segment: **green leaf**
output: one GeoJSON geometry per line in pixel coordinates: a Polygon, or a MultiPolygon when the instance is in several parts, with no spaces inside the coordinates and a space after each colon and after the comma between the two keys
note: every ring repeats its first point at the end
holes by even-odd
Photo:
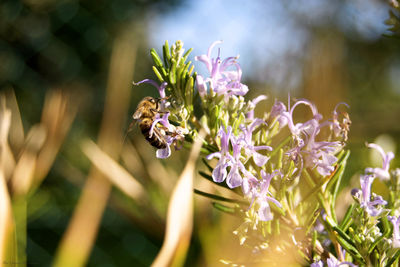
{"type": "Polygon", "coordinates": [[[279,149],[278,159],[277,168],[278,169],[282,169],[283,165],[283,161],[284,151],[281,147],[281,149],[279,149]]]}
{"type": "Polygon", "coordinates": [[[172,85],[175,85],[176,83],[176,60],[174,59],[171,60],[172,65],[169,72],[169,80],[172,85]]]}
{"type": "Polygon", "coordinates": [[[332,193],[333,197],[333,202],[337,201],[336,200],[337,195],[340,186],[344,171],[345,168],[347,163],[347,159],[348,159],[350,154],[350,150],[347,150],[343,157],[341,157],[337,166],[337,170],[336,171],[328,183],[326,189],[326,191],[330,191],[333,186],[335,185],[334,189],[332,193]]]}
{"type": "Polygon", "coordinates": [[[270,157],[272,157],[278,152],[279,152],[280,149],[284,147],[282,146],[285,146],[292,138],[293,137],[289,136],[283,140],[279,145],[275,147],[273,151],[270,153],[270,157]]]}
{"type": "Polygon", "coordinates": [[[346,231],[351,224],[352,220],[351,216],[355,208],[356,204],[354,203],[352,203],[347,210],[343,219],[340,225],[340,228],[344,230],[342,231],[346,231]]]}
{"type": "Polygon", "coordinates": [[[387,263],[386,266],[392,266],[393,263],[399,258],[400,254],[400,249],[398,249],[394,256],[391,258],[390,259],[387,263]]]}
{"type": "Polygon", "coordinates": [[[168,68],[170,65],[171,58],[170,49],[169,45],[167,40],[166,40],[164,45],[163,48],[163,55],[165,66],[168,68]]]}
{"type": "Polygon", "coordinates": [[[193,48],[191,48],[187,50],[184,54],[182,58],[182,63],[184,63],[187,59],[187,58],[189,55],[193,50],[193,48]]]}
{"type": "Polygon", "coordinates": [[[365,261],[362,256],[356,248],[357,247],[355,247],[349,243],[344,239],[340,236],[336,235],[336,238],[340,245],[355,259],[359,262],[363,264],[366,264],[365,261]]]}
{"type": "Polygon", "coordinates": [[[309,231],[315,228],[314,227],[315,222],[320,214],[321,214],[321,209],[318,203],[317,204],[314,209],[314,210],[309,216],[306,221],[305,227],[306,225],[307,229],[306,227],[306,233],[307,233],[311,232],[309,231]]]}
{"type": "Polygon", "coordinates": [[[215,208],[223,212],[225,212],[231,214],[235,214],[237,210],[235,207],[231,207],[221,204],[222,203],[213,202],[212,204],[214,207],[215,208]]]}
{"type": "Polygon", "coordinates": [[[157,67],[162,68],[163,68],[163,64],[162,61],[158,55],[155,49],[153,47],[150,51],[150,53],[154,62],[157,67]]]}
{"type": "Polygon", "coordinates": [[[158,70],[154,65],[153,67],[153,71],[159,80],[160,82],[164,82],[165,81],[162,76],[158,70]]]}
{"type": "Polygon", "coordinates": [[[381,218],[382,226],[383,224],[384,233],[380,236],[373,242],[368,250],[368,254],[371,254],[378,243],[382,241],[382,240],[390,235],[391,229],[389,225],[389,224],[388,220],[386,216],[384,216],[381,218]]]}
{"type": "Polygon", "coordinates": [[[194,82],[193,77],[190,77],[189,81],[186,85],[185,90],[185,100],[188,105],[192,105],[193,103],[193,92],[194,82]]]}
{"type": "Polygon", "coordinates": [[[348,243],[355,247],[355,243],[353,241],[350,237],[350,236],[345,233],[341,228],[339,228],[334,220],[328,216],[327,215],[325,220],[330,227],[343,239],[348,243]]]}
{"type": "Polygon", "coordinates": [[[184,84],[181,82],[182,80],[183,67],[178,67],[176,70],[176,88],[182,92],[183,95],[184,91],[183,93],[184,90],[184,84]]]}
{"type": "Polygon", "coordinates": [[[235,199],[226,198],[221,196],[208,193],[195,189],[194,188],[194,193],[195,193],[202,196],[210,198],[215,200],[220,201],[231,203],[242,204],[246,205],[250,204],[246,201],[235,199]]]}
{"type": "Polygon", "coordinates": [[[213,169],[209,164],[205,158],[203,158],[201,159],[204,164],[205,164],[207,168],[211,173],[213,170],[213,169]]]}

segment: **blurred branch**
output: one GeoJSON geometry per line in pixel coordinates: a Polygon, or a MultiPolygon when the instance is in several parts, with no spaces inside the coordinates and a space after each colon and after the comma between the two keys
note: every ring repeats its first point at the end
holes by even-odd
{"type": "MultiPolygon", "coordinates": [[[[157,240],[161,240],[163,236],[164,232],[165,224],[161,220],[159,216],[155,212],[152,206],[147,203],[149,202],[134,203],[139,205],[139,210],[141,210],[140,215],[136,214],[134,210],[131,202],[127,202],[126,199],[117,194],[110,195],[109,206],[117,212],[126,218],[134,225],[139,228],[143,232],[157,240]]],[[[82,187],[84,185],[85,177],[84,173],[75,167],[71,165],[69,161],[61,159],[57,161],[58,163],[55,167],[56,171],[62,176],[74,185],[78,187],[82,187]]]]}
{"type": "Polygon", "coordinates": [[[4,156],[8,156],[4,151],[8,144],[7,138],[8,138],[10,124],[11,122],[11,111],[5,108],[0,114],[0,141],[2,153],[0,163],[0,263],[9,262],[16,262],[16,244],[14,238],[14,225],[12,215],[11,202],[6,183],[6,179],[5,174],[6,170],[6,166],[8,162],[4,156]]]}
{"type": "Polygon", "coordinates": [[[42,124],[46,131],[47,139],[37,157],[37,166],[35,170],[35,178],[36,186],[39,185],[47,174],[54,161],[57,154],[68,131],[76,114],[77,106],[73,104],[73,99],[63,91],[59,90],[49,93],[46,97],[42,115],[42,124]]]}
{"type": "Polygon", "coordinates": [[[85,141],[82,145],[82,149],[85,154],[98,169],[100,171],[104,174],[106,178],[123,192],[137,202],[141,202],[145,198],[144,189],[142,185],[122,167],[105,153],[97,146],[93,142],[89,141],[85,141]]]}
{"type": "MultiPolygon", "coordinates": [[[[70,223],[63,237],[57,252],[54,264],[56,266],[84,266],[88,258],[96,237],[103,212],[107,203],[111,188],[110,182],[104,178],[103,174],[94,167],[90,172],[77,206],[75,210],[70,223]]],[[[122,146],[122,135],[121,131],[125,116],[127,112],[130,96],[130,86],[133,72],[135,51],[129,33],[125,33],[116,39],[112,53],[106,99],[103,118],[98,140],[99,147],[112,158],[117,159],[122,146]]]]}
{"type": "Polygon", "coordinates": [[[175,187],[170,200],[168,208],[166,230],[164,242],[160,251],[152,265],[153,267],[172,266],[178,266],[183,265],[191,237],[193,225],[193,183],[195,164],[198,157],[204,136],[204,132],[201,132],[192,149],[188,160],[184,169],[175,187]]]}

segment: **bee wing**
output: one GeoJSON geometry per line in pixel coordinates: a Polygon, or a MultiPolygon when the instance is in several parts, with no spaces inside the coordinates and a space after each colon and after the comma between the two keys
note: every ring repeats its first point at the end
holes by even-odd
{"type": "Polygon", "coordinates": [[[136,110],[132,117],[133,117],[134,120],[137,120],[141,118],[143,114],[144,113],[140,110],[142,109],[137,109],[139,110],[136,110]]]}

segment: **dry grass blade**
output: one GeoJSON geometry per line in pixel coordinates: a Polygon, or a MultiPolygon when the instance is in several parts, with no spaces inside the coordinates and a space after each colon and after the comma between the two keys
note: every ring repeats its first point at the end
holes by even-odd
{"type": "Polygon", "coordinates": [[[12,188],[13,196],[16,195],[18,196],[25,195],[28,193],[33,183],[34,176],[37,162],[37,156],[39,152],[46,140],[46,131],[41,125],[37,125],[32,127],[27,136],[26,144],[18,161],[15,167],[12,180],[12,188]]]}
{"type": "MultiPolygon", "coordinates": [[[[5,172],[5,167],[8,162],[6,157],[4,159],[4,153],[2,153],[0,161],[0,263],[11,262],[15,262],[15,256],[13,237],[13,224],[12,215],[11,202],[9,194],[6,183],[5,172]]],[[[11,111],[7,110],[3,110],[3,111],[0,115],[0,138],[1,149],[4,150],[5,149],[4,145],[8,143],[7,141],[9,130],[11,118],[11,111]]]]}
{"type": "Polygon", "coordinates": [[[24,130],[21,117],[19,108],[15,94],[14,90],[10,89],[6,90],[2,96],[5,102],[5,106],[11,111],[11,126],[9,132],[9,141],[11,149],[14,151],[14,155],[18,155],[24,143],[25,137],[24,130]]]}
{"type": "Polygon", "coordinates": [[[37,185],[44,179],[53,163],[63,141],[74,119],[77,109],[71,102],[70,96],[60,90],[49,93],[46,97],[42,115],[41,125],[46,129],[47,139],[38,155],[35,172],[35,177],[37,185]]]}
{"type": "Polygon", "coordinates": [[[4,175],[2,170],[0,170],[0,263],[11,262],[15,262],[16,250],[14,241],[13,236],[13,232],[14,226],[12,218],[12,213],[10,197],[8,193],[4,175]]]}
{"type": "Polygon", "coordinates": [[[119,164],[100,149],[96,144],[91,141],[85,141],[82,146],[83,151],[85,154],[97,168],[99,170],[117,187],[123,192],[129,196],[136,201],[141,201],[143,196],[144,189],[140,183],[136,181],[134,177],[133,177],[123,168],[119,164]]]}
{"type": "Polygon", "coordinates": [[[160,251],[152,265],[153,267],[174,266],[178,266],[183,265],[191,237],[193,222],[193,180],[195,168],[195,165],[200,149],[202,143],[201,138],[197,138],[197,139],[191,150],[189,158],[183,171],[173,191],[168,208],[166,230],[164,242],[160,251]]]}
{"type": "Polygon", "coordinates": [[[0,132],[0,150],[1,148],[0,154],[2,166],[4,174],[6,180],[9,180],[12,175],[14,168],[16,163],[8,142],[9,130],[10,132],[11,117],[12,115],[10,110],[5,108],[5,98],[1,97],[0,118],[1,125],[0,132]]]}
{"type": "MultiPolygon", "coordinates": [[[[91,170],[71,220],[59,246],[53,266],[83,266],[87,262],[90,253],[95,241],[100,222],[110,194],[111,186],[109,182],[96,167],[91,170]]],[[[110,70],[105,103],[104,113],[98,140],[99,147],[112,158],[118,158],[122,144],[122,135],[121,131],[127,111],[130,97],[131,83],[134,65],[135,49],[131,34],[127,31],[117,38],[114,45],[110,65],[110,70]]]]}

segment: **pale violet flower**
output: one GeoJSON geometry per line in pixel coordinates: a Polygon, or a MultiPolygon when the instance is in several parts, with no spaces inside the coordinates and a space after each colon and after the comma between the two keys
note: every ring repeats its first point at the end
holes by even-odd
{"type": "Polygon", "coordinates": [[[275,101],[275,102],[272,108],[269,116],[271,122],[275,120],[279,123],[279,127],[280,129],[287,125],[288,121],[287,117],[282,115],[287,111],[287,109],[284,103],[280,101],[275,101]]]}
{"type": "Polygon", "coordinates": [[[395,248],[400,248],[400,234],[399,230],[400,222],[400,215],[399,217],[393,216],[388,216],[388,220],[393,224],[393,231],[392,242],[392,246],[395,248]]]}
{"type": "Polygon", "coordinates": [[[328,126],[331,122],[326,121],[322,123],[319,122],[322,118],[317,109],[310,101],[304,99],[300,99],[291,107],[287,110],[282,102],[275,102],[273,109],[270,116],[278,119],[280,125],[287,125],[293,137],[295,144],[293,148],[286,153],[292,158],[290,159],[300,163],[300,172],[303,167],[316,168],[319,173],[323,176],[330,175],[334,169],[334,165],[337,161],[337,157],[335,155],[342,147],[341,143],[337,141],[330,142],[326,141],[316,141],[322,127],[328,126]],[[312,117],[309,121],[295,123],[293,117],[294,109],[301,104],[309,107],[312,113],[312,117]]]}
{"type": "Polygon", "coordinates": [[[236,188],[234,187],[242,186],[243,181],[243,177],[245,177],[249,179],[255,179],[254,175],[251,174],[246,168],[242,162],[243,156],[241,155],[242,145],[238,138],[233,135],[232,134],[231,141],[233,153],[229,157],[230,161],[229,165],[231,169],[227,176],[226,181],[227,185],[231,188],[236,188]],[[242,172],[243,176],[241,174],[242,172]]]}
{"type": "Polygon", "coordinates": [[[226,170],[229,165],[228,161],[229,161],[230,154],[229,149],[229,144],[232,133],[232,127],[228,126],[226,131],[221,127],[218,133],[219,138],[220,136],[221,142],[221,151],[217,152],[211,154],[206,157],[209,160],[215,157],[219,158],[219,160],[217,164],[212,173],[212,177],[214,181],[215,182],[220,183],[224,181],[227,175],[227,170],[226,170]]]}
{"type": "MultiPolygon", "coordinates": [[[[357,267],[358,266],[354,264],[349,262],[345,261],[342,262],[337,259],[332,255],[330,255],[330,256],[326,261],[326,266],[330,267],[334,267],[345,266],[357,267]]],[[[324,266],[323,261],[319,260],[320,261],[315,262],[310,265],[312,267],[322,267],[324,266]]]]}
{"type": "Polygon", "coordinates": [[[166,85],[167,87],[167,82],[163,82],[161,85],[157,85],[159,84],[153,80],[149,79],[145,79],[141,81],[132,84],[137,85],[144,83],[148,83],[152,85],[157,88],[161,99],[166,97],[165,91],[166,85]]]}
{"type": "Polygon", "coordinates": [[[249,106],[250,110],[246,115],[247,119],[252,120],[254,119],[254,110],[256,106],[259,102],[267,99],[267,96],[263,95],[261,95],[257,97],[250,101],[249,102],[249,106]]]}
{"type": "MultiPolygon", "coordinates": [[[[287,121],[288,128],[289,128],[293,136],[298,137],[296,138],[301,138],[302,133],[308,129],[313,120],[320,121],[318,120],[322,119],[322,115],[318,113],[318,112],[314,104],[313,105],[310,101],[303,99],[299,99],[290,109],[290,105],[287,111],[283,111],[281,115],[285,117],[286,117],[287,121]],[[313,115],[312,119],[303,123],[299,123],[301,122],[295,124],[293,118],[293,112],[296,107],[301,104],[303,104],[309,106],[311,110],[313,115]]],[[[290,102],[290,97],[289,100],[290,102]]]]}
{"type": "Polygon", "coordinates": [[[268,221],[273,219],[273,215],[270,208],[269,202],[273,202],[276,206],[281,208],[282,206],[280,202],[271,196],[271,193],[269,192],[269,188],[272,178],[278,175],[282,176],[279,171],[275,171],[271,174],[267,174],[264,170],[261,170],[261,180],[255,179],[245,179],[246,183],[242,186],[247,188],[243,191],[248,191],[244,194],[251,199],[250,207],[255,204],[257,208],[258,218],[262,221],[268,221]]]}
{"type": "Polygon", "coordinates": [[[265,150],[272,151],[272,147],[268,146],[255,146],[253,145],[252,136],[253,132],[256,128],[262,124],[266,124],[265,123],[262,119],[257,118],[253,120],[253,122],[246,127],[242,124],[240,128],[242,131],[242,133],[239,138],[239,141],[243,148],[244,148],[246,156],[251,157],[253,157],[253,159],[257,166],[262,166],[268,162],[269,158],[269,157],[261,154],[257,151],[261,150],[265,150]]]}
{"type": "Polygon", "coordinates": [[[323,176],[331,174],[334,169],[334,165],[337,161],[335,154],[338,151],[342,148],[341,142],[316,141],[316,138],[320,131],[321,127],[323,127],[323,124],[319,124],[315,119],[312,119],[308,128],[305,140],[305,145],[302,150],[304,155],[305,161],[305,166],[313,168],[316,167],[318,172],[323,176]]]}
{"type": "Polygon", "coordinates": [[[216,93],[220,95],[225,95],[226,99],[227,98],[232,95],[239,95],[244,96],[248,91],[248,87],[241,83],[241,79],[242,73],[241,68],[238,62],[236,61],[238,57],[229,57],[223,60],[220,59],[219,51],[217,58],[212,58],[211,55],[213,47],[223,41],[217,41],[212,43],[208,50],[207,55],[196,56],[194,59],[203,62],[206,66],[207,70],[209,71],[210,77],[206,78],[198,74],[196,80],[200,96],[204,97],[207,92],[207,84],[209,84],[211,89],[216,93]],[[235,68],[232,70],[227,70],[230,68],[235,68]]]}
{"type": "Polygon", "coordinates": [[[347,266],[355,267],[358,266],[354,264],[346,261],[341,262],[333,256],[331,254],[330,258],[327,259],[327,265],[328,267],[332,267],[347,266]]]}
{"type": "MultiPolygon", "coordinates": [[[[238,137],[234,136],[232,132],[232,127],[228,126],[226,132],[222,126],[221,127],[217,135],[221,137],[221,151],[210,154],[206,157],[209,160],[215,157],[220,159],[217,164],[212,173],[213,180],[218,183],[222,182],[226,179],[227,185],[231,188],[242,186],[243,177],[254,178],[254,176],[247,170],[242,161],[244,158],[241,153],[243,148],[247,151],[248,155],[253,157],[256,163],[260,164],[267,161],[269,158],[255,151],[261,149],[270,149],[266,146],[257,147],[252,145],[251,140],[248,140],[249,137],[245,134],[238,137]],[[232,155],[229,150],[229,144],[232,144],[232,155]],[[230,167],[229,173],[226,169],[230,167]]],[[[253,131],[250,127],[249,131],[253,131]]]]}
{"type": "Polygon", "coordinates": [[[310,265],[310,267],[323,267],[324,266],[322,261],[320,259],[319,261],[315,262],[310,265]]]}
{"type": "Polygon", "coordinates": [[[378,145],[373,143],[366,145],[370,148],[372,148],[378,151],[381,156],[383,161],[382,168],[367,168],[365,169],[366,173],[373,174],[377,177],[384,181],[386,181],[390,179],[390,175],[389,171],[390,163],[394,156],[393,152],[391,152],[385,153],[382,148],[378,145]]]}
{"type": "Polygon", "coordinates": [[[382,197],[374,194],[373,193],[371,197],[371,187],[372,183],[375,178],[373,175],[361,175],[360,177],[360,181],[361,189],[353,189],[351,193],[352,193],[353,197],[357,199],[359,201],[360,205],[369,215],[374,217],[380,215],[383,210],[380,206],[376,207],[378,205],[386,205],[387,203],[382,197]]]}

